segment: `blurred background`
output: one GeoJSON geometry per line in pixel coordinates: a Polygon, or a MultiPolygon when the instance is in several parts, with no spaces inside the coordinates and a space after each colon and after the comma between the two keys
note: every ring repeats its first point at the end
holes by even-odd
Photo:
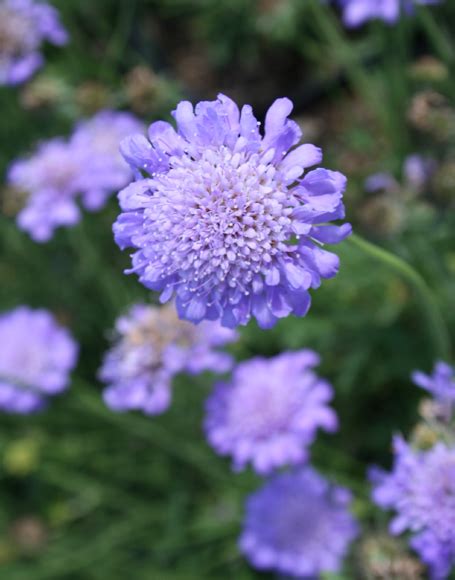
{"type": "MultiPolygon", "coordinates": [[[[249,471],[238,475],[207,446],[201,427],[204,401],[214,380],[210,375],[175,380],[174,403],[165,415],[149,418],[139,414],[115,414],[102,405],[96,374],[115,318],[134,302],[151,298],[135,278],[122,275],[130,260],[113,242],[111,226],[118,212],[115,195],[100,213],[89,214],[73,229],[60,229],[48,244],[36,244],[14,225],[19,200],[9,194],[4,175],[11,161],[33,150],[40,139],[69,134],[76,121],[104,109],[130,110],[146,122],[168,118],[178,100],[214,99],[221,90],[240,104],[251,103],[260,120],[275,97],[289,96],[294,102],[293,118],[301,125],[305,141],[324,147],[324,166],[344,172],[350,181],[345,198],[348,218],[356,232],[397,254],[415,266],[433,290],[449,327],[453,330],[455,314],[455,102],[455,2],[448,0],[439,6],[424,7],[391,27],[377,20],[347,31],[335,6],[311,0],[55,0],[71,39],[67,47],[45,47],[46,64],[32,79],[18,88],[0,87],[0,311],[22,304],[48,308],[71,328],[82,350],[71,388],[42,414],[22,417],[2,415],[0,423],[0,578],[7,580],[175,580],[274,577],[253,571],[239,554],[237,544],[245,496],[258,487],[259,479],[249,471]]],[[[266,333],[250,323],[230,350],[239,361],[257,354],[274,355],[286,349],[311,348],[322,354],[321,374],[333,382],[341,428],[337,435],[319,435],[313,450],[313,463],[324,473],[355,492],[355,511],[365,530],[338,578],[425,578],[425,574],[401,543],[382,539],[388,519],[370,506],[366,470],[371,463],[389,466],[391,434],[399,431],[408,434],[418,420],[419,393],[408,378],[414,368],[430,371],[436,354],[419,305],[405,279],[346,242],[336,249],[342,264],[339,276],[314,293],[312,310],[305,319],[288,318],[266,333]],[[379,563],[395,563],[386,576],[379,563]]]]}

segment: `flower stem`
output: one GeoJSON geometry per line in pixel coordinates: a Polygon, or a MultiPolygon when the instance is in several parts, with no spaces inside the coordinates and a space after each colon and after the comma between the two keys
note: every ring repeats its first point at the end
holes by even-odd
{"type": "Polygon", "coordinates": [[[450,360],[450,337],[445,323],[432,292],[420,274],[409,264],[399,257],[382,248],[371,243],[356,235],[351,235],[348,241],[362,251],[367,254],[393,269],[403,277],[413,289],[427,320],[428,330],[436,356],[445,361],[450,360]]]}

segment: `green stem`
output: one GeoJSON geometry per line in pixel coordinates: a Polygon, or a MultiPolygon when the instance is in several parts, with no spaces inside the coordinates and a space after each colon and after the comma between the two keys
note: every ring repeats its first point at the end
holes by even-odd
{"type": "Polygon", "coordinates": [[[435,353],[440,358],[444,360],[449,360],[450,356],[450,341],[449,334],[442,316],[432,292],[420,274],[410,265],[401,258],[367,241],[356,235],[353,235],[347,240],[352,244],[367,254],[393,269],[403,277],[413,289],[427,320],[428,330],[435,353]]]}
{"type": "Polygon", "coordinates": [[[420,22],[425,30],[425,32],[429,41],[433,46],[434,50],[443,61],[450,66],[452,66],[454,61],[454,50],[452,45],[445,33],[436,21],[431,11],[421,6],[418,11],[418,15],[420,22]]]}
{"type": "Polygon", "coordinates": [[[152,442],[172,456],[188,465],[193,469],[197,470],[213,480],[225,481],[226,473],[222,466],[208,460],[207,456],[198,448],[187,441],[176,441],[169,432],[152,420],[126,413],[115,413],[106,408],[99,396],[95,395],[94,390],[87,386],[82,379],[76,379],[75,384],[74,394],[85,409],[102,419],[106,420],[131,434],[152,442]]]}

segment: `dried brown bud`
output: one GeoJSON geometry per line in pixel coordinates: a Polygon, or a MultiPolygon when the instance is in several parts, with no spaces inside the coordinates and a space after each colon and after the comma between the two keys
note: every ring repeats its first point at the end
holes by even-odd
{"type": "Polygon", "coordinates": [[[448,78],[449,72],[444,63],[430,55],[424,55],[411,65],[410,70],[410,75],[414,80],[426,82],[440,82],[445,80],[448,78]]]}
{"type": "Polygon", "coordinates": [[[96,81],[88,81],[77,87],[75,95],[75,102],[76,104],[83,114],[90,115],[95,113],[109,106],[110,99],[108,90],[106,86],[96,81]]]}
{"type": "Polygon", "coordinates": [[[363,577],[369,580],[422,580],[424,577],[424,570],[422,564],[415,558],[408,553],[406,546],[399,540],[382,534],[378,534],[367,538],[360,544],[360,562],[363,573],[363,577]]]}
{"type": "Polygon", "coordinates": [[[48,535],[45,525],[41,520],[34,516],[25,516],[15,521],[10,528],[9,532],[12,539],[20,551],[26,554],[32,554],[40,551],[45,545],[47,541],[48,535]]]}
{"type": "Polygon", "coordinates": [[[139,114],[143,114],[149,110],[151,104],[155,99],[159,90],[160,80],[152,70],[145,66],[135,66],[127,75],[125,81],[125,90],[128,101],[132,109],[139,114]]]}
{"type": "Polygon", "coordinates": [[[449,104],[446,98],[442,95],[434,91],[425,91],[416,95],[412,101],[411,106],[408,113],[408,117],[413,126],[420,130],[429,134],[440,141],[445,141],[455,137],[455,110],[449,104]]]}

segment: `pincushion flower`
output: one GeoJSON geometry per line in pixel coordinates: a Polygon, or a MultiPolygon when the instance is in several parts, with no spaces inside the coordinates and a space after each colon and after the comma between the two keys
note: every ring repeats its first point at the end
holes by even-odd
{"type": "Polygon", "coordinates": [[[59,325],[51,314],[44,310],[32,310],[24,305],[13,310],[0,315],[0,393],[0,409],[13,413],[31,413],[44,407],[48,398],[61,392],[69,386],[69,375],[76,363],[78,351],[77,345],[67,330],[59,325]]]}
{"type": "Polygon", "coordinates": [[[288,119],[293,106],[288,98],[277,99],[267,112],[263,137],[250,106],[246,104],[240,112],[235,103],[223,94],[215,101],[199,103],[194,110],[189,102],[180,102],[173,114],[177,124],[177,132],[170,124],[159,121],[150,126],[147,138],[133,135],[122,143],[123,155],[135,170],[138,179],[119,193],[121,212],[114,226],[115,239],[121,248],[134,247],[132,270],[146,287],[161,292],[161,301],[165,302],[174,296],[180,318],[196,323],[206,319],[220,319],[223,326],[235,327],[255,317],[262,328],[272,327],[278,319],[293,313],[304,317],[310,305],[309,289],[319,287],[321,279],[336,276],[339,258],[324,249],[324,243],[337,244],[351,232],[351,225],[334,226],[326,223],[344,217],[343,194],[347,179],[340,173],[321,168],[306,172],[307,168],[319,164],[322,158],[321,150],[309,143],[293,149],[302,136],[296,123],[288,119]]]}
{"type": "Polygon", "coordinates": [[[58,226],[72,226],[80,220],[80,211],[76,201],[76,197],[80,190],[79,178],[81,167],[81,159],[63,139],[53,139],[39,145],[36,151],[31,157],[16,161],[11,165],[8,176],[9,184],[16,190],[27,196],[25,205],[16,218],[19,228],[27,232],[36,242],[44,242],[49,240],[58,226]]]}
{"type": "Polygon", "coordinates": [[[0,0],[0,85],[15,85],[24,82],[38,69],[42,66],[44,60],[41,51],[42,44],[46,41],[55,45],[64,45],[68,39],[67,33],[60,21],[59,15],[56,9],[45,2],[37,2],[33,0],[0,0]]]}
{"type": "Polygon", "coordinates": [[[411,14],[417,5],[433,4],[437,4],[442,0],[339,0],[341,6],[343,10],[343,20],[347,27],[357,27],[372,19],[379,19],[391,25],[395,24],[403,14],[411,14]]]}
{"type": "Polygon", "coordinates": [[[455,376],[454,369],[449,365],[442,361],[438,361],[435,365],[434,370],[432,375],[427,375],[420,371],[414,371],[412,375],[412,379],[415,384],[429,392],[437,401],[444,405],[453,406],[455,402],[455,376]]]}
{"type": "Polygon", "coordinates": [[[18,226],[38,242],[48,241],[53,235],[56,228],[62,226],[70,227],[80,221],[79,199],[88,211],[99,209],[105,202],[107,197],[120,186],[125,185],[131,177],[131,171],[118,152],[119,141],[132,131],[140,131],[143,125],[134,117],[126,113],[105,111],[82,123],[77,127],[72,138],[68,140],[58,138],[41,143],[30,157],[15,161],[9,169],[8,180],[13,189],[24,194],[26,199],[25,205],[17,217],[18,226]]]}
{"type": "Polygon", "coordinates": [[[313,442],[318,427],[333,432],[337,426],[336,413],[327,405],[333,395],[332,387],[312,370],[319,362],[318,354],[308,350],[287,352],[270,359],[258,357],[239,364],[234,370],[231,382],[218,384],[207,402],[205,428],[208,440],[219,454],[232,456],[234,469],[242,469],[249,462],[258,473],[267,473],[286,464],[297,464],[307,459],[309,445],[313,442]]]}
{"type": "Polygon", "coordinates": [[[392,472],[388,473],[376,469],[370,474],[374,484],[373,499],[376,504],[385,509],[392,509],[397,513],[391,523],[390,530],[392,534],[399,534],[407,530],[413,534],[410,544],[429,567],[433,580],[441,580],[447,578],[455,562],[455,448],[439,443],[429,450],[423,451],[413,450],[402,438],[397,437],[394,444],[395,460],[392,472]]]}
{"type": "Polygon", "coordinates": [[[120,154],[119,147],[121,141],[131,133],[144,132],[145,127],[134,115],[124,112],[106,110],[100,112],[90,119],[80,122],[76,128],[71,138],[70,147],[80,155],[82,161],[80,171],[79,179],[83,205],[90,210],[98,210],[103,206],[110,195],[126,185],[132,177],[131,169],[120,154]]]}
{"type": "Polygon", "coordinates": [[[307,467],[294,472],[278,474],[271,479],[258,491],[252,494],[247,501],[243,532],[240,539],[240,548],[251,564],[261,570],[273,570],[283,574],[303,578],[318,577],[322,573],[335,572],[339,571],[350,544],[358,532],[357,523],[348,511],[351,498],[349,491],[343,488],[332,485],[311,468],[307,467]]]}
{"type": "Polygon", "coordinates": [[[236,332],[221,327],[216,323],[205,323],[197,327],[178,319],[172,304],[161,307],[138,304],[133,306],[127,314],[118,319],[112,347],[106,354],[99,375],[100,380],[107,384],[104,394],[105,403],[114,411],[141,410],[148,414],[156,414],[164,412],[170,404],[172,379],[179,372],[198,374],[206,370],[222,373],[230,369],[233,361],[228,354],[217,351],[217,348],[236,339],[236,332]]]}

